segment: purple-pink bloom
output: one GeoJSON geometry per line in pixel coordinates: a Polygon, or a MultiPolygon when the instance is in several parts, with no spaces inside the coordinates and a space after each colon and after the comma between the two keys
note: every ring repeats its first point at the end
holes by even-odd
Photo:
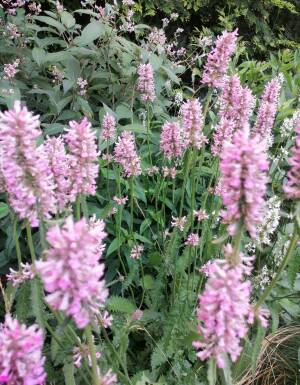
{"type": "Polygon", "coordinates": [[[66,134],[64,134],[64,139],[68,146],[70,154],[70,158],[71,192],[71,199],[75,200],[77,194],[90,195],[94,195],[96,192],[96,181],[98,174],[98,161],[97,156],[98,156],[96,140],[96,135],[94,131],[92,131],[91,125],[87,118],[83,118],[80,122],[72,121],[69,122],[69,127],[66,134]]]}
{"type": "Polygon", "coordinates": [[[137,321],[139,321],[142,317],[143,315],[143,311],[139,309],[138,309],[134,311],[131,316],[132,320],[137,321]]]}
{"type": "Polygon", "coordinates": [[[102,134],[103,141],[104,140],[114,140],[116,135],[116,121],[114,117],[111,114],[107,113],[106,113],[103,119],[102,124],[103,129],[102,134]]]}
{"type": "Polygon", "coordinates": [[[40,330],[36,324],[29,327],[19,323],[18,320],[14,319],[7,313],[4,323],[0,325],[0,384],[17,385],[40,385],[45,384],[46,374],[43,367],[45,359],[42,355],[43,341],[43,334],[41,328],[40,330]]]}
{"type": "Polygon", "coordinates": [[[141,100],[146,102],[148,101],[153,102],[155,99],[155,86],[153,76],[153,71],[152,67],[150,63],[146,64],[140,64],[138,70],[138,75],[139,75],[137,88],[141,95],[141,100]]]}
{"type": "Polygon", "coordinates": [[[45,289],[49,294],[45,297],[52,309],[64,311],[67,315],[72,317],[78,328],[84,328],[98,314],[100,309],[104,304],[107,298],[108,294],[103,277],[104,273],[104,264],[98,263],[103,251],[103,240],[107,234],[103,231],[104,225],[102,221],[93,222],[89,225],[84,218],[77,222],[74,222],[72,217],[69,217],[62,228],[55,226],[49,230],[46,237],[50,247],[46,252],[46,261],[36,261],[36,267],[44,283],[45,289]]]}
{"type": "Polygon", "coordinates": [[[278,106],[280,93],[282,85],[284,79],[282,73],[280,75],[268,82],[264,90],[261,100],[257,115],[257,117],[252,133],[255,135],[259,135],[262,139],[266,141],[266,145],[272,141],[271,131],[272,133],[272,127],[273,127],[278,106]]]}
{"type": "Polygon", "coordinates": [[[292,155],[289,159],[290,170],[289,170],[287,175],[288,179],[287,183],[284,187],[284,191],[288,198],[295,199],[300,199],[300,118],[295,123],[295,128],[296,136],[295,145],[292,149],[292,155]]]}
{"type": "Polygon", "coordinates": [[[24,282],[24,281],[33,279],[35,274],[34,271],[33,266],[27,263],[21,263],[20,266],[20,270],[17,271],[11,268],[10,269],[10,273],[6,275],[7,280],[12,282],[13,287],[15,287],[19,284],[24,282]]]}
{"type": "Polygon", "coordinates": [[[110,368],[106,374],[101,376],[100,383],[102,385],[113,385],[117,384],[117,378],[116,374],[113,373],[111,369],[110,368]]]}
{"type": "Polygon", "coordinates": [[[4,68],[3,70],[4,74],[3,78],[7,80],[13,79],[19,70],[17,69],[20,63],[20,59],[16,59],[14,62],[10,63],[4,64],[4,68]]]}
{"type": "Polygon", "coordinates": [[[141,167],[140,160],[137,153],[135,144],[134,133],[127,131],[123,131],[119,137],[115,146],[114,153],[114,160],[118,163],[123,167],[124,171],[124,175],[127,177],[133,176],[137,176],[141,174],[141,167]]]}
{"type": "Polygon", "coordinates": [[[183,123],[183,127],[187,144],[198,149],[200,149],[207,140],[202,131],[204,122],[200,102],[196,99],[190,99],[181,106],[181,115],[183,123]]]}
{"type": "Polygon", "coordinates": [[[49,161],[49,165],[54,178],[55,188],[55,194],[57,202],[59,209],[64,209],[66,205],[70,202],[71,198],[70,194],[71,188],[71,181],[70,156],[66,152],[64,142],[61,136],[56,138],[57,137],[48,138],[44,143],[44,147],[49,161]]]}
{"type": "Polygon", "coordinates": [[[264,145],[257,136],[250,138],[248,129],[237,130],[233,137],[232,143],[226,143],[222,152],[220,165],[221,173],[221,178],[220,182],[222,186],[221,196],[225,209],[221,214],[225,223],[229,224],[229,232],[232,236],[236,230],[237,222],[242,221],[252,237],[255,237],[256,231],[256,227],[263,219],[263,213],[265,201],[264,196],[266,191],[268,163],[264,145]]]}
{"type": "Polygon", "coordinates": [[[206,64],[204,68],[202,83],[206,84],[211,87],[221,88],[223,84],[224,76],[227,71],[230,58],[236,48],[237,36],[238,34],[236,29],[235,31],[231,32],[224,31],[221,35],[217,37],[216,43],[214,49],[209,53],[206,64]]]}
{"type": "Polygon", "coordinates": [[[32,226],[38,226],[39,219],[39,215],[49,218],[56,210],[56,203],[54,193],[54,187],[53,176],[50,169],[48,159],[43,146],[37,147],[36,142],[37,138],[42,134],[39,128],[39,117],[34,115],[28,111],[26,107],[21,107],[20,101],[16,101],[13,108],[0,114],[0,136],[2,151],[2,170],[8,195],[9,203],[21,219],[28,219],[32,226]]]}
{"type": "Polygon", "coordinates": [[[167,159],[171,159],[173,157],[178,158],[176,157],[181,157],[186,147],[187,143],[186,144],[185,134],[182,128],[179,123],[175,122],[167,122],[163,124],[160,142],[160,148],[162,152],[167,159]]]}
{"type": "Polygon", "coordinates": [[[140,259],[141,255],[144,250],[144,246],[142,245],[137,245],[137,244],[133,246],[130,253],[130,258],[135,259],[140,259]]]}
{"type": "Polygon", "coordinates": [[[192,233],[190,234],[189,234],[186,241],[185,240],[185,245],[195,247],[199,245],[199,240],[200,242],[199,235],[197,234],[192,233]]]}

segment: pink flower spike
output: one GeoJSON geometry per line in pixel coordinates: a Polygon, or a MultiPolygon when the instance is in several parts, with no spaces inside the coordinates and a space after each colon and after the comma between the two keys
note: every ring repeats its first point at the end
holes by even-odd
{"type": "Polygon", "coordinates": [[[103,119],[102,126],[103,127],[102,136],[103,140],[114,140],[116,135],[116,121],[114,117],[108,113],[106,113],[103,119]]]}
{"type": "Polygon", "coordinates": [[[84,218],[79,221],[74,223],[73,218],[69,217],[62,228],[56,226],[50,229],[47,234],[47,240],[50,246],[46,253],[46,261],[36,261],[36,269],[40,274],[46,290],[49,294],[45,297],[52,309],[64,311],[67,315],[72,317],[78,328],[83,328],[88,325],[99,312],[100,308],[104,306],[106,300],[108,295],[108,291],[105,286],[104,275],[104,265],[98,261],[103,251],[103,240],[106,235],[103,221],[94,219],[89,226],[84,218]]]}
{"type": "Polygon", "coordinates": [[[228,68],[229,62],[231,56],[234,52],[236,48],[237,36],[238,34],[236,30],[232,32],[223,31],[222,35],[218,36],[216,42],[215,47],[208,56],[207,62],[204,68],[202,83],[206,84],[211,87],[221,88],[223,84],[224,76],[226,73],[228,68]]]}
{"type": "Polygon", "coordinates": [[[162,152],[167,159],[176,158],[181,157],[187,145],[184,132],[181,126],[176,122],[166,122],[163,126],[161,135],[160,144],[160,148],[162,152]]]}
{"type": "Polygon", "coordinates": [[[205,220],[209,218],[209,216],[206,212],[206,211],[201,209],[197,211],[195,210],[194,209],[193,214],[198,221],[201,222],[199,221],[205,220]]]}
{"type": "Polygon", "coordinates": [[[113,199],[116,204],[122,206],[120,205],[125,205],[128,200],[128,196],[126,196],[122,198],[120,198],[116,196],[114,196],[113,199]]]}
{"type": "Polygon", "coordinates": [[[232,143],[226,143],[222,153],[220,166],[221,172],[221,178],[220,182],[222,187],[221,194],[223,203],[226,209],[221,213],[224,222],[230,225],[228,230],[231,235],[235,234],[237,224],[241,219],[252,238],[256,236],[256,226],[262,222],[263,218],[263,212],[265,203],[264,196],[266,192],[268,163],[264,143],[260,141],[259,137],[250,138],[248,130],[238,130],[233,137],[232,143]]]}
{"type": "Polygon", "coordinates": [[[292,149],[292,155],[289,159],[290,170],[289,170],[287,175],[288,181],[284,187],[284,191],[288,198],[293,199],[300,199],[300,118],[295,123],[294,129],[296,133],[296,138],[294,147],[292,149]]]}
{"type": "Polygon", "coordinates": [[[54,186],[53,175],[49,166],[48,159],[43,146],[37,147],[36,140],[42,133],[39,127],[40,124],[38,116],[34,116],[26,107],[22,107],[20,102],[16,101],[13,109],[4,112],[0,112],[0,134],[2,158],[2,170],[10,204],[21,219],[28,219],[32,226],[38,226],[39,213],[46,218],[50,218],[52,214],[56,212],[56,203],[54,193],[54,186]]]}
{"type": "Polygon", "coordinates": [[[140,175],[142,171],[141,172],[141,167],[140,160],[137,153],[135,144],[134,133],[127,131],[123,131],[119,137],[115,146],[114,153],[114,158],[116,162],[120,164],[124,168],[124,177],[136,176],[140,175]]]}
{"type": "Polygon", "coordinates": [[[7,314],[5,318],[5,322],[0,326],[0,383],[15,385],[44,385],[46,380],[46,374],[44,368],[45,359],[42,355],[43,341],[43,337],[42,330],[35,325],[28,327],[20,323],[7,314]]]}
{"type": "Polygon", "coordinates": [[[202,131],[204,123],[200,102],[195,99],[190,99],[181,106],[181,111],[180,111],[183,123],[183,128],[185,132],[185,136],[188,144],[189,145],[198,149],[199,149],[207,142],[207,138],[204,136],[202,131]]]}
{"type": "Polygon", "coordinates": [[[70,166],[71,184],[72,188],[70,194],[73,202],[78,194],[89,195],[94,195],[96,192],[96,181],[98,174],[98,161],[97,156],[98,156],[96,140],[96,133],[92,130],[91,125],[87,118],[83,118],[80,122],[72,121],[69,122],[69,127],[66,134],[64,135],[64,139],[68,146],[70,153],[70,166]]]}
{"type": "Polygon", "coordinates": [[[200,241],[198,234],[195,234],[191,233],[190,235],[189,233],[187,240],[185,241],[185,245],[195,247],[199,245],[199,241],[200,241]]]}
{"type": "Polygon", "coordinates": [[[172,219],[171,226],[177,228],[182,232],[183,231],[187,221],[187,217],[186,216],[180,217],[176,217],[172,216],[172,219]]]}
{"type": "Polygon", "coordinates": [[[142,318],[143,314],[143,311],[139,309],[135,310],[131,316],[132,320],[137,321],[138,321],[142,318]]]}
{"type": "Polygon", "coordinates": [[[138,74],[139,76],[137,89],[141,94],[141,100],[145,102],[150,101],[148,102],[152,102],[156,99],[155,92],[155,88],[153,76],[153,71],[152,67],[150,63],[146,64],[140,64],[139,68],[138,69],[138,74]]]}
{"type": "Polygon", "coordinates": [[[21,270],[17,271],[10,268],[10,273],[6,275],[7,280],[12,282],[13,287],[15,287],[19,284],[24,282],[24,281],[33,279],[35,274],[34,273],[33,266],[28,264],[29,263],[21,263],[21,270]]]}

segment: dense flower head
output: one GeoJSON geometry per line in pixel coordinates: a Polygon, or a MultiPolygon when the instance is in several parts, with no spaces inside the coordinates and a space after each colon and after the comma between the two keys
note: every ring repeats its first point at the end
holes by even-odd
{"type": "Polygon", "coordinates": [[[224,75],[226,74],[230,58],[236,48],[237,36],[238,34],[236,30],[232,32],[223,31],[222,35],[218,36],[214,49],[209,53],[206,65],[205,65],[203,74],[202,83],[207,84],[209,86],[218,88],[222,87],[224,75]]]}
{"type": "Polygon", "coordinates": [[[137,176],[141,174],[141,167],[140,160],[137,153],[135,144],[134,133],[127,131],[123,131],[119,137],[115,146],[114,153],[114,157],[115,161],[123,167],[124,171],[124,175],[127,177],[133,176],[137,176]]]}
{"type": "Polygon", "coordinates": [[[0,114],[0,137],[2,149],[2,170],[9,199],[10,204],[21,219],[28,219],[32,226],[38,226],[38,222],[39,214],[47,218],[56,211],[53,176],[50,169],[48,159],[43,146],[37,147],[36,142],[37,138],[41,135],[39,118],[28,111],[26,107],[21,107],[20,101],[16,101],[13,108],[0,114]]]}
{"type": "Polygon", "coordinates": [[[12,282],[13,287],[15,287],[19,284],[24,282],[24,281],[33,279],[35,274],[34,271],[33,266],[28,264],[29,263],[21,263],[20,265],[20,269],[17,271],[11,268],[9,274],[6,275],[7,280],[12,282]]]}
{"type": "Polygon", "coordinates": [[[193,345],[198,350],[197,355],[200,360],[205,360],[209,358],[215,358],[219,368],[225,368],[224,354],[227,353],[231,358],[234,363],[243,349],[240,345],[240,340],[246,336],[248,329],[248,324],[252,318],[252,310],[250,304],[251,285],[250,281],[244,281],[244,268],[242,262],[235,266],[232,265],[225,260],[217,259],[210,264],[208,278],[204,291],[199,297],[199,305],[197,311],[197,317],[200,322],[198,329],[199,335],[204,339],[200,341],[194,341],[193,345]]]}
{"type": "Polygon", "coordinates": [[[232,143],[226,143],[222,152],[220,165],[221,173],[221,178],[220,182],[222,186],[221,197],[226,208],[222,213],[224,222],[230,224],[229,232],[232,236],[235,232],[237,223],[242,220],[246,228],[253,238],[256,234],[256,226],[263,221],[264,197],[266,190],[267,179],[266,172],[268,168],[268,163],[264,144],[257,136],[250,138],[248,130],[237,130],[233,137],[232,143]]]}
{"type": "Polygon", "coordinates": [[[109,369],[107,373],[105,375],[101,375],[100,381],[100,385],[113,385],[117,384],[117,378],[116,374],[113,373],[111,369],[109,369]]]}
{"type": "Polygon", "coordinates": [[[218,115],[219,115],[219,122],[216,127],[216,130],[214,134],[214,142],[212,148],[212,153],[219,156],[226,141],[231,141],[233,133],[238,129],[248,126],[250,116],[255,104],[255,99],[249,88],[241,86],[240,80],[237,75],[229,76],[224,77],[224,81],[219,99],[219,103],[220,107],[218,115]]]}
{"type": "Polygon", "coordinates": [[[181,106],[181,114],[183,122],[183,130],[184,128],[187,144],[192,146],[198,149],[200,149],[207,140],[202,131],[204,122],[200,102],[196,99],[190,99],[181,106]]]}
{"type": "Polygon", "coordinates": [[[186,216],[180,217],[176,217],[172,216],[172,219],[171,226],[179,229],[181,232],[184,231],[185,226],[187,222],[187,218],[186,216]]]}
{"type": "Polygon", "coordinates": [[[14,62],[10,63],[4,64],[4,68],[3,70],[4,74],[3,78],[7,80],[9,79],[13,79],[19,70],[18,71],[18,67],[20,63],[20,59],[16,59],[14,62]]]}
{"type": "Polygon", "coordinates": [[[160,142],[160,148],[165,157],[168,159],[181,157],[186,147],[186,143],[185,134],[182,128],[179,123],[175,122],[167,122],[163,124],[160,142]]]}
{"type": "Polygon", "coordinates": [[[48,138],[44,143],[44,147],[49,161],[49,165],[54,178],[55,188],[55,194],[57,202],[59,209],[64,209],[67,204],[71,199],[70,195],[71,187],[71,179],[70,158],[66,151],[64,142],[61,136],[57,137],[48,138]]]}
{"type": "Polygon", "coordinates": [[[257,119],[253,128],[253,133],[258,135],[268,143],[272,141],[271,132],[273,127],[278,106],[279,98],[282,85],[284,79],[282,73],[280,75],[268,82],[264,90],[261,100],[257,115],[257,119]]]}
{"type": "Polygon", "coordinates": [[[137,245],[137,244],[133,246],[130,253],[130,258],[135,259],[140,259],[141,256],[144,250],[144,246],[142,245],[137,245]]]}
{"type": "Polygon", "coordinates": [[[155,86],[153,76],[153,71],[152,67],[150,63],[146,64],[140,64],[139,68],[138,69],[138,76],[139,74],[138,84],[137,88],[141,95],[141,100],[146,102],[148,101],[153,102],[156,96],[155,95],[155,86]]]}
{"type": "Polygon", "coordinates": [[[294,199],[300,199],[300,117],[296,122],[294,127],[296,134],[296,138],[294,147],[292,149],[292,155],[289,159],[290,170],[288,172],[288,181],[284,188],[285,193],[289,198],[294,199]]]}
{"type": "Polygon", "coordinates": [[[84,218],[77,222],[74,222],[72,217],[69,217],[62,228],[56,226],[50,229],[47,234],[47,240],[50,246],[46,253],[46,260],[36,262],[36,266],[37,270],[40,274],[45,286],[45,290],[49,293],[46,297],[46,300],[53,309],[63,311],[68,315],[72,317],[78,328],[83,328],[98,314],[100,309],[104,304],[108,295],[108,291],[105,287],[105,283],[103,278],[104,270],[104,265],[98,261],[103,251],[103,240],[107,234],[103,231],[105,224],[101,221],[93,221],[90,225],[84,218]]]}
{"type": "Polygon", "coordinates": [[[185,240],[185,245],[190,246],[191,246],[195,247],[199,245],[199,240],[200,242],[199,236],[198,234],[192,233],[190,234],[189,234],[186,241],[185,240]]]}
{"type": "Polygon", "coordinates": [[[66,134],[64,135],[64,139],[68,146],[70,154],[70,162],[71,194],[73,201],[77,194],[94,195],[96,191],[96,181],[98,174],[98,168],[96,136],[95,132],[91,130],[91,125],[87,118],[83,118],[80,122],[72,121],[69,122],[69,127],[66,134]]]}
{"type": "Polygon", "coordinates": [[[10,385],[38,385],[45,384],[46,374],[43,367],[45,359],[42,355],[43,339],[42,331],[36,324],[29,327],[19,323],[17,319],[13,319],[8,313],[5,318],[5,322],[0,327],[0,383],[10,385]]]}
{"type": "Polygon", "coordinates": [[[107,113],[106,113],[103,119],[102,125],[103,129],[102,134],[102,138],[105,140],[112,140],[115,138],[116,132],[116,121],[114,117],[111,114],[107,113]]]}

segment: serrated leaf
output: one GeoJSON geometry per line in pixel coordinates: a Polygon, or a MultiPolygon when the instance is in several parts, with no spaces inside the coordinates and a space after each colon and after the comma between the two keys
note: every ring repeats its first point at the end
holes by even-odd
{"type": "Polygon", "coordinates": [[[15,312],[16,310],[17,319],[22,323],[26,323],[26,321],[30,314],[30,297],[31,289],[30,282],[26,281],[20,285],[17,292],[16,299],[15,312]]]}
{"type": "Polygon", "coordinates": [[[153,351],[151,357],[151,366],[153,370],[159,367],[165,363],[168,359],[166,355],[163,351],[162,347],[159,343],[153,351]]]}
{"type": "Polygon", "coordinates": [[[123,297],[111,296],[107,302],[108,308],[112,311],[117,312],[130,314],[134,312],[136,310],[136,306],[129,300],[123,297]]]}
{"type": "Polygon", "coordinates": [[[30,280],[31,288],[31,296],[30,294],[31,302],[31,306],[32,312],[36,319],[37,324],[44,329],[44,318],[45,306],[43,302],[43,297],[44,295],[43,290],[43,286],[39,278],[35,277],[31,282],[30,280]]]}

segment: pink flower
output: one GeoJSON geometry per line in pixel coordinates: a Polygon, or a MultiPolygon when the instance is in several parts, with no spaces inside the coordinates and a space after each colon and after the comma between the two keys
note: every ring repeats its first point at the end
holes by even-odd
{"type": "Polygon", "coordinates": [[[198,234],[195,234],[191,233],[190,235],[189,233],[187,240],[185,241],[185,245],[195,247],[199,245],[199,241],[200,241],[198,234]]]}
{"type": "Polygon", "coordinates": [[[163,173],[163,177],[165,178],[169,176],[170,177],[172,178],[170,179],[175,179],[176,177],[177,171],[175,167],[170,168],[166,167],[163,167],[162,169],[163,173]]]}
{"type": "Polygon", "coordinates": [[[53,177],[45,151],[43,146],[36,147],[36,140],[41,134],[39,127],[40,123],[38,117],[29,112],[26,107],[21,107],[20,101],[16,101],[13,109],[0,113],[0,135],[2,151],[2,170],[5,181],[6,189],[9,195],[9,201],[11,206],[21,219],[28,219],[32,226],[38,226],[38,222],[39,213],[48,219],[56,210],[56,202],[55,202],[53,177]]]}
{"type": "Polygon", "coordinates": [[[111,314],[107,311],[105,310],[100,316],[101,320],[101,324],[105,329],[111,326],[112,324],[113,318],[111,314]]]}
{"type": "Polygon", "coordinates": [[[248,319],[252,312],[250,304],[251,282],[243,280],[244,270],[242,262],[235,266],[233,266],[226,261],[218,259],[213,261],[213,269],[210,267],[210,274],[203,293],[199,297],[199,305],[197,311],[197,317],[199,321],[198,331],[203,340],[199,341],[194,341],[193,345],[198,351],[197,355],[200,360],[205,360],[209,358],[215,358],[219,368],[225,368],[224,354],[227,353],[235,363],[242,350],[240,343],[241,339],[246,336],[248,329],[248,319]]]}
{"type": "Polygon", "coordinates": [[[117,204],[118,205],[125,205],[128,200],[128,196],[126,196],[122,198],[120,198],[116,196],[114,196],[113,199],[117,204]]]}
{"type": "Polygon", "coordinates": [[[135,310],[131,317],[133,319],[131,320],[138,321],[142,318],[143,314],[143,311],[139,309],[138,309],[136,310],[135,310]]]}
{"type": "Polygon", "coordinates": [[[134,134],[128,131],[123,131],[119,137],[115,146],[114,153],[114,160],[118,163],[123,167],[124,171],[124,175],[127,177],[133,176],[137,176],[141,174],[141,167],[140,160],[137,153],[135,145],[134,134]]]}
{"type": "Polygon", "coordinates": [[[44,142],[44,146],[49,162],[50,168],[54,178],[55,188],[55,194],[58,205],[60,209],[64,209],[67,204],[71,198],[70,194],[71,188],[71,180],[70,159],[69,155],[67,155],[62,137],[52,137],[54,138],[49,138],[44,142]]]}
{"type": "Polygon", "coordinates": [[[10,315],[6,314],[5,321],[0,327],[0,383],[11,385],[16,385],[20,384],[29,385],[40,385],[45,384],[46,374],[43,367],[45,359],[42,355],[43,341],[43,335],[41,329],[39,329],[37,325],[33,325],[27,328],[26,326],[19,323],[16,319],[12,319],[10,315]]]}
{"type": "Polygon", "coordinates": [[[130,257],[130,258],[135,259],[140,259],[141,255],[144,250],[144,246],[140,245],[134,245],[131,250],[130,257]]]}
{"type": "Polygon", "coordinates": [[[209,218],[209,216],[206,212],[206,211],[201,209],[197,211],[195,210],[193,211],[193,215],[196,217],[199,222],[203,220],[205,220],[209,218]]]}
{"type": "Polygon", "coordinates": [[[24,281],[33,279],[35,274],[34,275],[33,267],[27,263],[21,263],[21,269],[18,271],[16,271],[11,268],[10,269],[10,273],[6,275],[7,280],[12,282],[13,287],[15,287],[19,284],[24,282],[24,281]]]}
{"type": "Polygon", "coordinates": [[[17,69],[20,63],[20,59],[16,59],[13,63],[4,64],[4,74],[3,78],[7,80],[9,79],[13,79],[19,70],[17,69]]]}
{"type": "Polygon", "coordinates": [[[114,117],[108,113],[106,113],[103,119],[102,126],[103,126],[102,137],[105,140],[113,140],[115,139],[116,131],[116,122],[114,117]]]}
{"type": "Polygon", "coordinates": [[[155,88],[153,76],[153,71],[152,67],[150,63],[146,64],[140,64],[139,68],[138,69],[138,74],[139,76],[137,89],[141,94],[141,100],[146,102],[148,101],[152,102],[156,99],[155,92],[155,88]]]}
{"type": "MultiPolygon", "coordinates": [[[[88,346],[86,345],[80,345],[82,346],[78,347],[77,346],[73,348],[73,359],[74,365],[78,368],[82,367],[81,366],[81,362],[83,358],[87,359],[89,367],[92,367],[92,363],[91,354],[88,346]]],[[[97,359],[101,358],[101,354],[100,352],[96,352],[96,357],[97,359]]]]}
{"type": "Polygon", "coordinates": [[[157,166],[153,166],[145,170],[147,174],[147,175],[152,176],[155,174],[159,173],[159,168],[157,166]]]}
{"type": "Polygon", "coordinates": [[[46,300],[53,309],[63,311],[73,318],[78,328],[84,328],[99,312],[100,307],[104,305],[108,295],[108,291],[105,287],[105,282],[103,278],[104,272],[104,265],[98,261],[103,251],[103,240],[107,234],[103,231],[104,225],[102,221],[95,222],[89,225],[84,218],[74,224],[72,217],[69,217],[62,228],[56,226],[50,229],[47,234],[47,238],[50,248],[46,253],[46,261],[40,261],[36,262],[36,266],[37,270],[40,274],[45,286],[45,290],[49,293],[46,297],[46,300]]]}
{"type": "Polygon", "coordinates": [[[187,217],[186,216],[180,217],[176,217],[172,216],[172,219],[171,226],[177,228],[181,231],[183,231],[187,221],[187,217]]]}
{"type": "Polygon", "coordinates": [[[237,223],[242,220],[246,228],[252,237],[255,237],[256,231],[256,227],[263,220],[264,196],[266,191],[268,163],[265,151],[265,147],[258,137],[250,138],[248,130],[238,130],[233,137],[232,143],[226,143],[222,152],[220,165],[221,173],[221,178],[220,182],[222,186],[221,197],[226,208],[222,213],[224,222],[230,224],[229,232],[232,236],[235,232],[237,223]]]}
{"type": "Polygon", "coordinates": [[[77,80],[76,85],[77,83],[78,89],[78,94],[81,96],[85,96],[87,91],[87,87],[88,83],[87,80],[84,79],[80,77],[77,80]]]}
{"type": "Polygon", "coordinates": [[[113,385],[117,384],[117,376],[113,373],[111,369],[109,369],[107,373],[103,376],[102,375],[100,381],[101,385],[113,385]]]}
{"type": "Polygon", "coordinates": [[[257,134],[263,139],[270,143],[272,140],[271,133],[273,125],[275,120],[275,116],[277,111],[280,93],[283,81],[284,80],[283,75],[280,74],[279,76],[271,80],[266,86],[263,93],[255,124],[253,128],[253,134],[257,134]]]}
{"type": "Polygon", "coordinates": [[[238,34],[236,29],[235,31],[231,32],[224,31],[216,40],[215,48],[209,53],[206,65],[205,65],[203,74],[202,83],[206,84],[211,87],[221,88],[223,84],[223,78],[227,71],[229,62],[231,56],[234,52],[236,48],[237,36],[238,34]]]}
{"type": "Polygon", "coordinates": [[[214,266],[214,260],[208,260],[206,263],[199,268],[198,269],[199,272],[203,274],[207,277],[210,277],[213,272],[214,274],[215,269],[214,266]]]}
{"type": "Polygon", "coordinates": [[[204,136],[202,131],[204,122],[200,104],[198,100],[194,99],[190,99],[181,106],[181,114],[183,122],[183,128],[185,132],[185,136],[187,141],[187,144],[196,148],[199,149],[203,146],[203,144],[207,142],[207,138],[204,136]]]}
{"type": "Polygon", "coordinates": [[[166,122],[163,126],[160,141],[160,148],[163,153],[167,159],[171,159],[173,157],[181,157],[184,150],[185,150],[186,146],[185,134],[181,126],[176,122],[166,122]]]}
{"type": "Polygon", "coordinates": [[[212,151],[214,155],[220,155],[222,151],[225,142],[228,141],[230,142],[233,134],[236,129],[240,129],[249,125],[249,119],[255,103],[255,100],[249,88],[241,86],[239,78],[236,74],[230,77],[224,77],[224,81],[221,94],[219,98],[219,102],[220,106],[219,115],[220,120],[216,128],[216,131],[214,135],[214,143],[212,147],[212,151]]]}
{"type": "Polygon", "coordinates": [[[66,134],[64,135],[64,139],[68,146],[70,153],[70,157],[71,191],[70,193],[72,200],[75,200],[77,194],[92,195],[96,194],[96,181],[98,174],[98,166],[96,136],[95,132],[92,131],[90,122],[84,117],[80,122],[72,121],[69,122],[69,127],[66,134]]]}
{"type": "Polygon", "coordinates": [[[295,145],[292,149],[292,155],[289,159],[290,170],[287,175],[288,179],[287,183],[284,187],[284,191],[287,196],[292,199],[300,199],[300,118],[295,122],[295,126],[296,138],[295,145]]]}

